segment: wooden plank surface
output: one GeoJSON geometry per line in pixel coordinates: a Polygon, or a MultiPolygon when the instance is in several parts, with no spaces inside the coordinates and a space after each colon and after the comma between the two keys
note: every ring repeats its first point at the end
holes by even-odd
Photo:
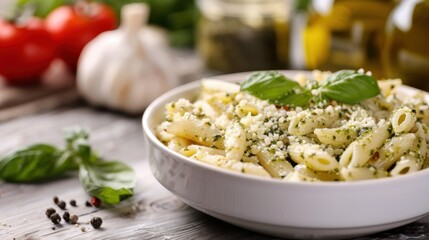
{"type": "MultiPolygon", "coordinates": [[[[274,239],[242,229],[220,221],[190,208],[165,189],[154,179],[149,170],[145,153],[140,121],[140,117],[127,117],[101,110],[95,110],[84,106],[76,105],[70,107],[17,119],[0,124],[0,154],[29,144],[43,141],[56,144],[62,144],[61,130],[65,127],[73,125],[82,125],[91,128],[91,144],[107,159],[119,159],[133,166],[138,175],[138,184],[133,198],[114,208],[100,209],[85,206],[84,202],[90,199],[82,189],[76,175],[70,175],[60,180],[38,184],[12,184],[0,182],[0,239],[164,239],[274,239]],[[79,215],[79,227],[62,222],[61,226],[55,226],[49,221],[44,212],[47,207],[54,207],[52,199],[55,195],[67,202],[73,198],[77,201],[78,207],[67,206],[69,213],[79,215]],[[99,216],[104,220],[102,229],[98,230],[93,229],[88,222],[93,216],[99,216]],[[85,227],[86,231],[82,232],[81,227],[85,227]]],[[[399,228],[367,237],[358,238],[362,240],[395,239],[429,239],[429,217],[424,220],[399,228]]]]}

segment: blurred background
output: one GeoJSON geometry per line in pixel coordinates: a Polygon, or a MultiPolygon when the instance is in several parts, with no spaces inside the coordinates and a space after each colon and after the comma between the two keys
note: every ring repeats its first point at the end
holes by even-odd
{"type": "MultiPolygon", "coordinates": [[[[12,90],[20,92],[51,91],[58,89],[75,89],[78,95],[94,105],[134,114],[141,113],[150,101],[164,92],[178,85],[204,77],[235,72],[278,69],[311,70],[315,69],[331,71],[362,68],[373,73],[378,79],[401,78],[405,84],[429,91],[429,0],[171,0],[102,0],[84,1],[62,0],[0,0],[0,74],[3,80],[3,92],[12,90]]],[[[0,106],[5,95],[0,90],[0,106]]],[[[6,101],[11,102],[11,93],[6,101]]]]}

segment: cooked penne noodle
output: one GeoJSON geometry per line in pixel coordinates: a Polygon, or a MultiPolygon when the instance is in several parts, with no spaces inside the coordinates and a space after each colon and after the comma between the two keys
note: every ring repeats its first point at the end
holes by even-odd
{"type": "Polygon", "coordinates": [[[308,134],[313,132],[317,128],[328,127],[332,125],[338,118],[338,112],[331,106],[329,106],[325,109],[320,109],[305,111],[302,112],[293,117],[290,123],[288,130],[290,134],[300,136],[308,134]]]}
{"type": "Polygon", "coordinates": [[[201,151],[200,151],[189,157],[212,165],[213,165],[228,169],[233,171],[238,172],[254,175],[265,177],[270,177],[270,175],[264,168],[257,164],[246,162],[239,162],[231,160],[227,160],[224,156],[218,155],[214,155],[201,151]]]}
{"type": "Polygon", "coordinates": [[[321,150],[319,145],[313,144],[291,144],[288,149],[289,154],[292,160],[300,164],[304,164],[311,169],[318,171],[329,171],[334,170],[338,168],[338,162],[335,158],[325,151],[321,150]]]}
{"type": "Polygon", "coordinates": [[[389,130],[390,124],[384,121],[381,125],[376,127],[369,132],[360,137],[355,141],[350,144],[341,156],[339,164],[343,167],[363,167],[370,159],[373,155],[383,144],[390,134],[389,130]]]}
{"type": "Polygon", "coordinates": [[[224,142],[226,154],[226,158],[230,160],[240,161],[241,160],[246,149],[246,135],[244,130],[241,125],[237,122],[227,127],[225,131],[225,140],[224,142]]]}
{"type": "Polygon", "coordinates": [[[171,134],[188,139],[189,140],[193,141],[205,146],[214,146],[222,149],[224,148],[223,139],[221,133],[218,129],[208,125],[199,120],[193,115],[185,115],[185,116],[175,121],[171,122],[171,124],[166,127],[166,131],[171,134]]]}
{"type": "Polygon", "coordinates": [[[263,151],[256,154],[258,158],[259,162],[269,173],[272,177],[277,178],[282,178],[286,176],[290,173],[294,171],[293,166],[287,161],[282,159],[278,159],[274,158],[271,154],[266,151],[263,151]]]}
{"type": "Polygon", "coordinates": [[[361,168],[345,167],[340,170],[340,175],[343,180],[348,181],[353,181],[371,179],[381,178],[386,177],[388,176],[387,172],[383,170],[379,170],[372,168],[367,168],[363,167],[361,168]]]}
{"type": "Polygon", "coordinates": [[[385,95],[386,97],[394,93],[395,93],[397,88],[402,85],[402,80],[400,79],[391,79],[387,80],[380,80],[377,82],[384,97],[385,95]]]}
{"type": "Polygon", "coordinates": [[[340,127],[338,128],[318,128],[314,130],[314,133],[322,144],[328,144],[337,147],[344,147],[348,145],[355,140],[358,136],[358,131],[357,127],[340,127]]]}
{"type": "Polygon", "coordinates": [[[420,169],[418,161],[416,157],[406,156],[404,156],[401,160],[397,162],[394,168],[390,171],[390,175],[393,176],[397,176],[406,174],[418,171],[420,169]]]}
{"type": "Polygon", "coordinates": [[[411,109],[407,107],[403,107],[398,109],[393,112],[391,121],[394,133],[406,133],[411,131],[411,130],[415,125],[416,121],[416,117],[415,113],[413,113],[411,109]]]}
{"type": "Polygon", "coordinates": [[[294,168],[296,173],[297,172],[300,173],[300,174],[311,178],[320,180],[321,181],[336,181],[340,180],[338,171],[327,171],[329,172],[323,171],[315,171],[311,169],[310,169],[304,164],[297,164],[294,168]]]}
{"type": "Polygon", "coordinates": [[[391,139],[388,139],[378,152],[378,159],[369,164],[378,169],[382,169],[386,170],[392,166],[395,162],[399,160],[399,158],[405,154],[413,144],[416,138],[415,134],[411,133],[403,134],[396,137],[392,137],[391,139]]]}
{"type": "Polygon", "coordinates": [[[299,172],[292,172],[284,178],[285,181],[292,182],[316,182],[321,181],[316,178],[312,177],[310,177],[299,172]]]}
{"type": "MultiPolygon", "coordinates": [[[[167,146],[174,151],[179,152],[184,148],[185,148],[191,144],[191,142],[187,139],[181,137],[173,136],[169,141],[167,146]]],[[[185,156],[189,156],[191,155],[187,155],[185,156]]],[[[185,155],[184,153],[183,155],[185,155]]]]}

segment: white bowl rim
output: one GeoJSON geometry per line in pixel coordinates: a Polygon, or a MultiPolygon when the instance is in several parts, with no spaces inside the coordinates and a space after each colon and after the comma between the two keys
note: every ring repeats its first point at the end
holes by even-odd
{"type": "MultiPolygon", "coordinates": [[[[197,81],[191,82],[175,88],[165,93],[154,100],[146,109],[143,115],[142,120],[143,131],[146,135],[148,140],[155,146],[160,149],[167,152],[177,158],[196,167],[217,172],[217,173],[227,175],[233,177],[246,179],[250,181],[258,181],[256,182],[278,185],[292,185],[310,188],[347,188],[354,187],[375,186],[387,184],[395,184],[406,180],[411,181],[426,177],[429,173],[429,168],[420,170],[413,173],[395,177],[389,177],[377,179],[372,179],[346,182],[341,181],[300,182],[290,182],[274,178],[267,178],[236,172],[191,159],[180,154],[170,149],[166,146],[155,136],[154,131],[149,124],[151,118],[156,110],[164,107],[166,100],[173,97],[180,97],[180,94],[195,89],[197,91],[201,84],[201,80],[197,81]]],[[[403,85],[399,88],[406,92],[415,92],[420,90],[407,86],[403,85]]],[[[210,77],[210,79],[215,79],[221,77],[226,77],[236,75],[238,76],[249,72],[242,73],[235,73],[210,77]]],[[[294,71],[280,70],[279,72],[288,73],[306,72],[304,71],[294,71]]]]}

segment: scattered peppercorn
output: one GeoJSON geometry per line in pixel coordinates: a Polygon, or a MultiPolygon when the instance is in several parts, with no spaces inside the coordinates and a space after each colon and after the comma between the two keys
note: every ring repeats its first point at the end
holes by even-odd
{"type": "Polygon", "coordinates": [[[56,224],[60,223],[61,219],[60,215],[58,213],[54,213],[50,216],[50,220],[55,224],[56,224]]]}
{"type": "Polygon", "coordinates": [[[45,213],[48,218],[50,218],[52,214],[53,214],[57,211],[56,210],[52,208],[48,208],[45,213]]]}
{"type": "Polygon", "coordinates": [[[91,199],[91,204],[96,207],[98,208],[100,206],[101,202],[98,198],[93,196],[91,199]]]}
{"type": "Polygon", "coordinates": [[[53,227],[52,226],[52,230],[55,230],[57,228],[53,227]]]}
{"type": "Polygon", "coordinates": [[[70,216],[69,212],[65,211],[63,215],[63,218],[65,222],[70,222],[70,216]]]}
{"type": "Polygon", "coordinates": [[[88,207],[92,207],[91,203],[88,201],[86,201],[85,205],[88,207]]]}
{"type": "Polygon", "coordinates": [[[57,204],[58,204],[58,202],[59,200],[57,196],[54,196],[53,199],[54,203],[57,204]]]}
{"type": "Polygon", "coordinates": [[[75,224],[76,224],[78,220],[78,216],[74,215],[71,215],[70,218],[70,223],[75,224]]]}
{"type": "Polygon", "coordinates": [[[101,227],[102,223],[102,219],[99,217],[95,217],[93,218],[92,218],[90,222],[93,228],[97,229],[101,227]]]}
{"type": "Polygon", "coordinates": [[[63,211],[66,207],[66,203],[65,202],[61,200],[62,201],[59,201],[57,205],[59,206],[57,207],[60,207],[63,211]]]}
{"type": "Polygon", "coordinates": [[[78,206],[76,205],[76,201],[74,200],[70,200],[70,205],[74,207],[78,206]]]}
{"type": "Polygon", "coordinates": [[[82,232],[86,232],[86,228],[82,226],[81,229],[82,232]]]}

